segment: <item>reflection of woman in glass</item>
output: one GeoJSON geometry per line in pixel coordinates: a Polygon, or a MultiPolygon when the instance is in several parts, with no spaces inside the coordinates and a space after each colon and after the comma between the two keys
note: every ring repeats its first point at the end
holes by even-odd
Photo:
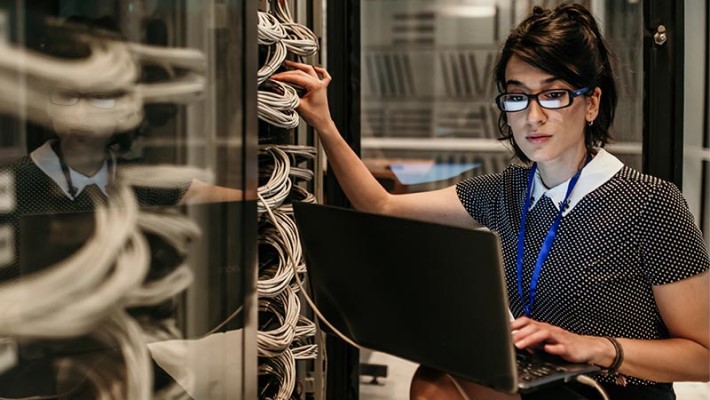
{"type": "MultiPolygon", "coordinates": [[[[126,131],[126,121],[142,114],[134,93],[126,91],[104,91],[87,89],[81,91],[66,89],[51,90],[47,95],[46,106],[54,138],[47,141],[28,155],[2,167],[0,172],[3,182],[15,184],[7,186],[5,196],[14,196],[13,207],[4,209],[0,215],[0,226],[11,229],[13,238],[6,243],[13,255],[11,263],[0,265],[0,284],[34,273],[66,257],[83,244],[94,228],[93,221],[86,222],[96,204],[106,202],[117,184],[117,168],[137,162],[125,160],[122,156],[130,149],[135,131],[126,131]],[[36,229],[28,229],[27,221],[48,216],[36,229]]],[[[0,397],[25,397],[31,395],[55,393],[56,389],[55,355],[97,354],[95,362],[101,362],[105,349],[83,336],[75,340],[29,343],[20,346],[18,363],[12,369],[0,372],[0,397]]],[[[135,196],[140,206],[169,206],[188,202],[241,201],[242,191],[213,186],[200,181],[175,177],[174,189],[134,187],[135,196]]],[[[143,232],[151,248],[151,263],[146,282],[161,278],[183,263],[183,256],[158,235],[143,232]]],[[[168,300],[156,305],[130,308],[129,313],[142,323],[159,321],[167,326],[174,318],[174,301],[168,300]]],[[[74,51],[71,45],[63,42],[56,46],[58,55],[50,42],[44,50],[55,56],[71,57],[61,51],[74,51]]],[[[156,369],[156,387],[169,381],[156,369]]],[[[97,20],[105,25],[106,19],[97,20]]],[[[42,296],[31,292],[30,296],[42,296]]]]}
{"type": "MultiPolygon", "coordinates": [[[[123,121],[134,116],[126,114],[137,112],[134,94],[123,92],[83,92],[59,89],[49,93],[47,97],[47,112],[51,121],[53,138],[47,141],[28,155],[3,167],[5,174],[13,177],[14,187],[14,208],[0,216],[0,221],[12,225],[15,233],[15,241],[19,243],[26,232],[21,232],[18,221],[26,215],[87,211],[92,210],[97,202],[104,202],[110,194],[117,177],[117,169],[125,165],[136,164],[138,160],[127,160],[122,157],[131,147],[136,130],[122,132],[123,121]]],[[[175,177],[174,189],[135,187],[134,192],[140,206],[167,206],[191,202],[211,202],[241,200],[242,191],[214,186],[197,180],[183,179],[175,177]]],[[[0,281],[17,276],[17,264],[0,268],[0,281]]]]}

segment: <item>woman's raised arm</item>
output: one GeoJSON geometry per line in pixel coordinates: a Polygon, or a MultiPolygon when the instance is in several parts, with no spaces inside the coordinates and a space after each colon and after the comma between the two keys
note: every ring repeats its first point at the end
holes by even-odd
{"type": "Polygon", "coordinates": [[[392,195],[383,188],[342,137],[330,115],[327,97],[327,88],[332,78],[324,68],[287,61],[286,65],[294,69],[272,75],[273,79],[302,87],[306,90],[297,110],[303,119],[317,131],[331,167],[346,195],[356,209],[368,212],[392,215],[461,226],[472,226],[474,222],[458,199],[454,186],[439,190],[427,192],[401,195],[392,195]]]}

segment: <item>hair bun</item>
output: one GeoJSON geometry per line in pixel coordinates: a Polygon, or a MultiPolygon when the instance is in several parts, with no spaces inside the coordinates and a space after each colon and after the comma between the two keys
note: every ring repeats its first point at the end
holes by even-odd
{"type": "Polygon", "coordinates": [[[534,6],[532,10],[532,14],[535,16],[539,16],[543,14],[545,10],[541,7],[539,6],[534,6]]]}

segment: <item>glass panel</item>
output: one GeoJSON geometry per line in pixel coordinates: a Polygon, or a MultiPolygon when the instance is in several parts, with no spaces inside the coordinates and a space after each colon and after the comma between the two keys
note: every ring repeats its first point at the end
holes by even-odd
{"type": "Polygon", "coordinates": [[[247,386],[256,384],[244,381],[246,352],[257,356],[244,329],[250,318],[245,306],[253,292],[256,204],[244,201],[246,125],[245,103],[245,64],[244,10],[234,2],[146,1],[120,0],[105,1],[61,0],[26,3],[19,1],[0,1],[0,158],[0,304],[0,398],[161,398],[242,398],[247,386]]]}
{"type": "Polygon", "coordinates": [[[688,204],[704,234],[705,241],[710,245],[710,103],[707,98],[710,91],[710,80],[707,75],[708,67],[708,58],[707,47],[709,42],[707,4],[702,4],[697,7],[686,7],[684,16],[685,22],[685,32],[684,37],[694,39],[685,41],[684,86],[684,137],[683,192],[688,204]]]}
{"type": "MultiPolygon", "coordinates": [[[[499,49],[508,32],[527,15],[534,5],[554,7],[558,1],[477,0],[394,0],[388,1],[362,0],[362,156],[368,166],[386,188],[393,192],[413,192],[445,187],[469,176],[500,171],[510,163],[512,154],[497,138],[498,111],[492,104],[497,92],[493,78],[493,70],[499,49]]],[[[608,149],[631,167],[641,170],[642,106],[642,9],[640,1],[624,2],[589,0],[580,2],[595,13],[618,58],[617,73],[620,99],[612,134],[615,141],[608,149]]]]}

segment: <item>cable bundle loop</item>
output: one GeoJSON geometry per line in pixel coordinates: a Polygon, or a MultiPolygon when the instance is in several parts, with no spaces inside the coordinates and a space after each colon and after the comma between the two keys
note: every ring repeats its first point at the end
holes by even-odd
{"type": "Polygon", "coordinates": [[[288,39],[283,40],[286,46],[289,51],[300,56],[310,56],[316,54],[319,49],[317,36],[309,29],[305,26],[294,22],[286,0],[277,0],[274,12],[277,20],[281,23],[288,36],[288,39]]]}
{"type": "Polygon", "coordinates": [[[300,100],[296,91],[292,86],[273,80],[269,79],[262,85],[258,91],[258,118],[275,126],[290,129],[297,127],[300,121],[299,114],[294,110],[298,107],[300,100]]]}
{"type": "Polygon", "coordinates": [[[296,338],[291,346],[291,350],[295,359],[316,359],[318,346],[314,343],[310,343],[310,339],[316,335],[316,324],[301,314],[297,325],[295,333],[296,338]]]}
{"type": "Polygon", "coordinates": [[[146,243],[134,230],[138,212],[133,194],[129,188],[123,187],[116,194],[112,207],[98,206],[95,213],[95,232],[83,247],[69,257],[39,273],[30,275],[18,281],[0,285],[0,304],[4,304],[0,311],[0,336],[17,336],[42,338],[79,336],[88,333],[127,292],[139,286],[148,271],[148,249],[146,243]],[[35,295],[42,292],[42,296],[35,295]]]}
{"type": "Polygon", "coordinates": [[[292,189],[287,198],[283,203],[283,204],[276,209],[280,213],[290,215],[294,215],[293,206],[293,202],[299,201],[314,204],[317,202],[315,195],[309,192],[305,189],[299,186],[293,186],[292,189]]]}
{"type": "Polygon", "coordinates": [[[305,161],[311,161],[315,159],[317,153],[316,148],[312,146],[296,145],[281,145],[278,147],[288,154],[290,158],[292,167],[289,175],[294,178],[308,182],[312,180],[314,176],[313,168],[302,168],[297,165],[305,161]]]}
{"type": "Polygon", "coordinates": [[[273,394],[264,394],[272,385],[268,385],[261,391],[260,400],[290,400],[295,388],[296,381],[295,364],[295,360],[291,351],[288,349],[276,357],[266,359],[265,362],[260,364],[258,368],[258,375],[263,376],[267,375],[272,377],[278,382],[278,390],[273,394]]]}
{"type": "MultiPolygon", "coordinates": [[[[13,115],[51,128],[54,122],[72,124],[71,116],[63,113],[48,114],[47,95],[56,91],[75,91],[85,93],[109,93],[115,97],[117,103],[112,108],[95,110],[101,118],[95,118],[92,127],[98,131],[109,129],[128,131],[139,125],[144,119],[143,105],[147,103],[186,103],[201,99],[206,87],[206,60],[202,52],[192,49],[170,48],[131,43],[109,36],[92,35],[70,24],[54,28],[59,30],[53,34],[65,40],[71,39],[75,45],[88,47],[89,55],[81,59],[69,59],[52,56],[0,42],[0,113],[13,115]],[[140,65],[161,65],[169,74],[170,80],[153,83],[139,83],[140,65]]],[[[280,65],[286,54],[285,44],[278,42],[282,48],[276,68],[280,65]]]]}
{"type": "Polygon", "coordinates": [[[273,297],[277,296],[287,288],[293,276],[293,270],[290,258],[287,252],[287,245],[283,237],[279,235],[277,230],[272,227],[260,230],[259,244],[271,246],[276,252],[277,256],[276,263],[271,263],[259,269],[259,277],[257,283],[257,292],[259,297],[273,297]]]}
{"type": "Polygon", "coordinates": [[[276,323],[275,327],[268,325],[261,327],[257,333],[258,353],[259,357],[275,357],[287,350],[293,341],[300,311],[300,301],[296,295],[289,287],[281,292],[278,296],[271,298],[263,298],[259,299],[259,313],[275,317],[270,319],[270,323],[276,323]]]}
{"type": "Polygon", "coordinates": [[[288,37],[285,30],[276,17],[266,12],[258,11],[258,45],[269,45],[283,40],[288,37]]]}
{"type": "Polygon", "coordinates": [[[274,297],[291,285],[294,272],[294,265],[297,273],[302,273],[306,270],[302,267],[303,259],[297,228],[294,221],[286,214],[279,212],[269,213],[268,218],[263,219],[259,243],[269,245],[277,251],[278,261],[260,268],[257,284],[258,295],[264,297],[274,297]],[[280,232],[287,232],[285,235],[280,232]]]}
{"type": "Polygon", "coordinates": [[[278,41],[268,46],[266,60],[263,65],[259,68],[257,75],[257,83],[260,84],[270,77],[281,65],[286,58],[287,54],[287,47],[283,41],[278,41]]]}
{"type": "Polygon", "coordinates": [[[266,182],[258,187],[259,200],[257,204],[258,213],[264,213],[267,208],[275,208],[281,205],[290,193],[292,183],[288,175],[291,166],[289,157],[284,151],[275,146],[260,147],[259,154],[263,156],[270,156],[270,159],[264,157],[259,169],[260,179],[269,178],[266,182]]]}
{"type": "Polygon", "coordinates": [[[160,47],[134,43],[128,43],[129,48],[138,63],[142,65],[157,65],[167,72],[170,79],[162,82],[141,83],[136,85],[136,90],[141,96],[144,103],[188,103],[203,99],[206,82],[207,63],[204,54],[196,49],[160,47]]]}
{"type": "MultiPolygon", "coordinates": [[[[98,388],[99,397],[113,398],[150,399],[152,389],[152,370],[141,327],[123,310],[128,307],[154,305],[172,297],[187,288],[192,281],[192,272],[186,264],[182,263],[158,280],[147,280],[150,264],[150,249],[143,232],[157,235],[180,255],[186,255],[188,243],[200,236],[200,229],[182,214],[140,212],[134,194],[128,183],[145,185],[158,184],[173,188],[175,180],[185,182],[206,174],[195,169],[163,166],[152,173],[151,167],[143,166],[120,171],[116,192],[109,197],[107,205],[97,204],[94,213],[94,232],[84,245],[72,255],[54,265],[18,280],[0,284],[0,302],[5,305],[0,309],[0,337],[39,339],[64,339],[89,335],[98,338],[108,346],[119,348],[129,377],[111,382],[126,382],[125,391],[115,396],[98,388]],[[165,176],[170,176],[173,182],[165,184],[165,176]]],[[[110,378],[95,371],[87,371],[87,379],[98,384],[110,378]]],[[[82,370],[82,364],[65,361],[65,367],[82,370]]],[[[12,355],[12,348],[8,347],[4,355],[12,355]]],[[[4,370],[13,365],[2,365],[4,370]]]]}
{"type": "Polygon", "coordinates": [[[128,375],[126,381],[126,391],[124,399],[151,399],[153,375],[150,356],[144,343],[139,325],[122,310],[118,309],[113,313],[109,319],[102,324],[94,335],[109,346],[117,346],[121,352],[125,365],[125,370],[128,375]]]}

